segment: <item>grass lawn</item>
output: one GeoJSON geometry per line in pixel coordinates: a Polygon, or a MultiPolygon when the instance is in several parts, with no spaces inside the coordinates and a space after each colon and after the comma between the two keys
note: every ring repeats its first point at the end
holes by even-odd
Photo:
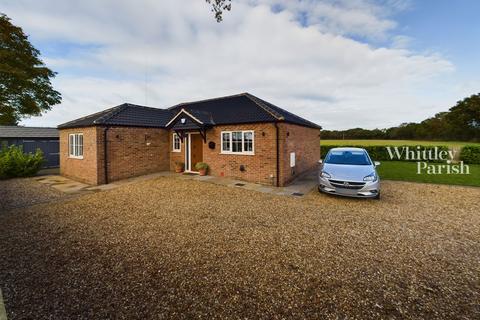
{"type": "Polygon", "coordinates": [[[383,180],[394,180],[442,184],[461,185],[476,186],[480,186],[480,165],[469,165],[470,174],[448,174],[430,175],[426,174],[424,169],[423,174],[417,174],[417,162],[395,161],[383,161],[378,168],[379,174],[383,180]]]}
{"type": "Polygon", "coordinates": [[[442,145],[458,147],[462,147],[466,145],[480,145],[480,143],[476,143],[456,141],[427,141],[405,140],[321,140],[321,145],[338,145],[347,146],[368,145],[366,146],[389,145],[397,146],[404,145],[412,145],[410,146],[422,145],[426,146],[433,145],[442,145]]]}

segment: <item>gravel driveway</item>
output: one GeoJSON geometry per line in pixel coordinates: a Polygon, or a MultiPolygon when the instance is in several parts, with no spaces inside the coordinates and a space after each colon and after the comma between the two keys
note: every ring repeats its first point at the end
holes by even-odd
{"type": "Polygon", "coordinates": [[[313,193],[302,199],[277,196],[167,177],[119,187],[114,190],[84,196],[60,203],[56,202],[12,211],[0,216],[0,283],[9,319],[102,319],[106,318],[129,319],[172,318],[232,319],[239,318],[262,319],[301,318],[342,319],[363,318],[416,319],[478,319],[480,315],[480,189],[384,181],[381,201],[352,200],[313,193]]]}
{"type": "Polygon", "coordinates": [[[0,180],[0,214],[5,211],[14,208],[30,206],[34,204],[49,202],[55,200],[65,197],[65,194],[46,185],[40,183],[31,178],[17,178],[19,179],[0,180]]]}

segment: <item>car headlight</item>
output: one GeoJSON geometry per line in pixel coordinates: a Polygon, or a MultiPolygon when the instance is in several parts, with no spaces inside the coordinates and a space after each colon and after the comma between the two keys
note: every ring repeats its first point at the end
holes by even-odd
{"type": "Polygon", "coordinates": [[[331,175],[324,171],[321,172],[321,177],[323,178],[330,179],[331,177],[331,175]]]}
{"type": "Polygon", "coordinates": [[[377,174],[376,176],[375,172],[372,173],[368,175],[363,178],[364,181],[370,181],[372,182],[377,180],[377,174]]]}

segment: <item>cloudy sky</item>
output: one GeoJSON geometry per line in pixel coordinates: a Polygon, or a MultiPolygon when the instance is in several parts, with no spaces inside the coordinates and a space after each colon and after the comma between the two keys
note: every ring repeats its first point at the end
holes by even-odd
{"type": "Polygon", "coordinates": [[[204,0],[84,0],[80,1],[52,0],[0,0],[0,11],[6,14],[29,35],[31,41],[39,49],[46,64],[58,73],[53,86],[63,94],[63,103],[44,115],[23,121],[24,125],[51,126],[125,102],[164,108],[181,102],[245,92],[249,92],[320,124],[326,129],[339,129],[355,127],[380,128],[411,121],[419,121],[451,107],[457,100],[480,91],[480,66],[478,62],[480,26],[477,15],[480,10],[480,1],[418,0],[324,0],[233,0],[232,11],[225,14],[223,23],[216,23],[204,0]]]}

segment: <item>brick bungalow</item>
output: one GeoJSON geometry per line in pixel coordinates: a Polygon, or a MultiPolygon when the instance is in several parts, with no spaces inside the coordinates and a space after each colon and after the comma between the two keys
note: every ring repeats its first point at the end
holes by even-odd
{"type": "Polygon", "coordinates": [[[167,170],[174,170],[176,161],[184,163],[186,172],[195,172],[195,163],[204,162],[209,165],[209,175],[231,177],[247,181],[276,186],[284,186],[301,173],[316,167],[320,156],[320,126],[304,119],[248,93],[236,95],[180,104],[167,109],[152,108],[130,104],[124,104],[57,126],[60,130],[60,169],[62,175],[94,185],[103,184],[131,177],[167,170]]]}

